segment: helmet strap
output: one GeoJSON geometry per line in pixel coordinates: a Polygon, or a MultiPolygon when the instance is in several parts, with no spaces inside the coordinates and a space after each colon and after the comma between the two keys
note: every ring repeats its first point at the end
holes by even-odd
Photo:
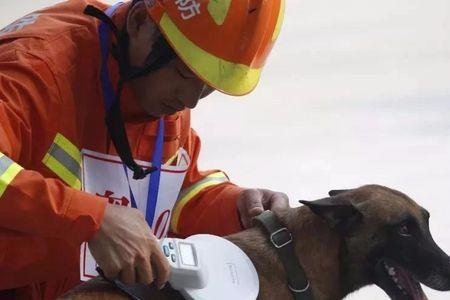
{"type": "MultiPolygon", "coordinates": [[[[127,137],[120,105],[121,96],[124,84],[130,80],[145,76],[152,72],[157,70],[164,66],[177,56],[162,36],[155,43],[145,62],[143,67],[136,67],[131,65],[129,59],[129,36],[125,28],[120,31],[109,16],[108,16],[101,10],[89,4],[83,13],[98,19],[108,25],[108,26],[116,38],[118,44],[113,44],[112,49],[112,54],[119,66],[119,78],[117,86],[116,98],[109,111],[106,112],[105,122],[110,136],[119,156],[126,166],[134,172],[133,179],[137,180],[145,178],[148,174],[156,170],[156,166],[145,170],[137,164],[133,158],[129,141],[127,137]]],[[[135,1],[131,4],[133,5],[138,1],[135,1]]]]}

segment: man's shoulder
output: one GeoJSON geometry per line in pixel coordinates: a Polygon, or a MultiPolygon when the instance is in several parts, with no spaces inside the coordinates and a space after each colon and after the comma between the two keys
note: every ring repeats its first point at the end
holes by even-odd
{"type": "Polygon", "coordinates": [[[97,23],[94,18],[84,15],[83,11],[87,4],[93,4],[103,9],[107,4],[91,0],[70,0],[57,5],[33,12],[17,20],[0,30],[0,50],[7,51],[13,49],[31,53],[35,56],[44,58],[47,56],[53,60],[55,55],[62,55],[69,56],[78,49],[92,45],[97,40],[97,23]]]}
{"type": "Polygon", "coordinates": [[[18,19],[0,30],[0,40],[30,37],[34,37],[44,39],[51,39],[68,31],[82,27],[95,27],[95,19],[82,13],[86,6],[90,4],[105,10],[108,7],[105,3],[94,0],[69,0],[56,5],[32,12],[18,19]]]}

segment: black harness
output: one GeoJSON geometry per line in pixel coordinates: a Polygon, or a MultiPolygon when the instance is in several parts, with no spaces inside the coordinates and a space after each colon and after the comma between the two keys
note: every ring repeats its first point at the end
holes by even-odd
{"type": "MultiPolygon", "coordinates": [[[[313,300],[310,284],[303,269],[299,264],[297,257],[295,253],[293,239],[292,235],[286,227],[281,224],[273,212],[266,211],[253,219],[256,224],[263,227],[268,233],[268,240],[275,249],[288,277],[288,287],[291,292],[295,300],[313,300]]],[[[112,284],[118,289],[134,300],[142,300],[148,298],[148,296],[156,291],[154,284],[147,286],[141,284],[137,284],[129,286],[125,285],[118,280],[111,280],[106,278],[99,268],[97,270],[102,277],[107,281],[112,284]]],[[[171,289],[170,284],[165,287],[171,289]]]]}
{"type": "Polygon", "coordinates": [[[270,244],[274,247],[287,275],[288,283],[288,287],[292,294],[295,300],[310,300],[314,299],[311,292],[310,283],[304,271],[300,265],[296,256],[294,246],[292,234],[285,226],[281,224],[273,212],[269,211],[265,211],[261,214],[253,219],[255,223],[261,226],[267,231],[270,244]]]}

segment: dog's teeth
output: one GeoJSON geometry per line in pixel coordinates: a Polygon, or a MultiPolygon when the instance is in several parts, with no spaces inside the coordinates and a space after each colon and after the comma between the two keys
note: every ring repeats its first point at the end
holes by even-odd
{"type": "Polygon", "coordinates": [[[389,275],[393,276],[396,275],[395,270],[392,266],[390,269],[389,267],[388,273],[389,271],[389,275]]]}

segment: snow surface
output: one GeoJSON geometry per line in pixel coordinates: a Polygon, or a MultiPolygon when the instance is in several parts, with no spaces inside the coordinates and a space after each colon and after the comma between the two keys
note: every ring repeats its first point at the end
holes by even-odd
{"type": "MultiPolygon", "coordinates": [[[[200,166],[206,168],[220,168],[226,171],[235,183],[248,187],[263,187],[286,192],[295,206],[298,199],[317,199],[325,196],[329,189],[353,188],[368,183],[382,184],[405,192],[431,212],[431,229],[438,244],[450,254],[449,210],[450,206],[450,119],[448,115],[450,108],[450,2],[446,0],[288,0],[285,23],[278,44],[269,60],[259,87],[252,95],[237,99],[215,94],[202,101],[194,111],[193,124],[202,138],[203,144],[200,166]]],[[[41,0],[15,1],[0,0],[0,27],[33,10],[58,2],[41,0]]],[[[370,286],[352,295],[346,299],[388,299],[379,288],[370,286]]],[[[448,299],[450,293],[442,293],[425,289],[429,299],[448,299]]]]}

